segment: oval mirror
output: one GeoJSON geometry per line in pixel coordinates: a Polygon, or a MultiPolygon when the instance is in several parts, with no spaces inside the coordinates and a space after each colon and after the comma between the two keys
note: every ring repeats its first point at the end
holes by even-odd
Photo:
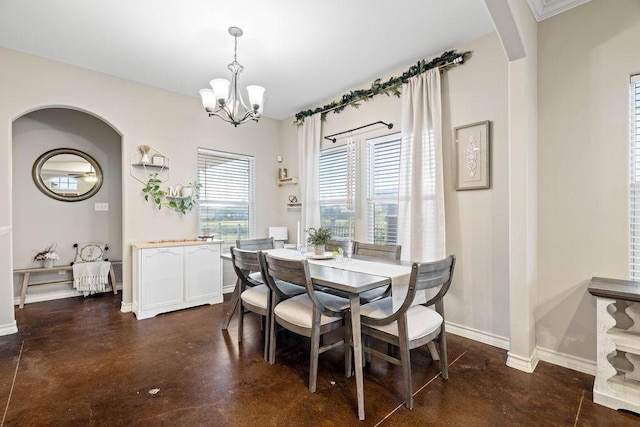
{"type": "Polygon", "coordinates": [[[81,151],[68,148],[61,148],[48,151],[40,156],[35,162],[32,169],[32,177],[37,187],[46,195],[57,200],[71,202],[84,200],[91,197],[99,191],[103,182],[102,170],[96,160],[89,155],[81,151]]]}

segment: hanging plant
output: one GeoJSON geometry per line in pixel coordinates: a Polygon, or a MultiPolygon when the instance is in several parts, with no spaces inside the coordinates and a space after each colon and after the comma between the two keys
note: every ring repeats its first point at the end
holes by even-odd
{"type": "Polygon", "coordinates": [[[423,73],[433,68],[442,67],[445,69],[462,64],[472,54],[469,51],[460,53],[455,51],[447,51],[440,56],[429,61],[421,60],[416,64],[412,66],[400,76],[391,78],[384,83],[380,79],[376,79],[368,89],[363,89],[355,90],[343,95],[339,100],[335,100],[324,106],[311,110],[302,111],[296,114],[294,124],[301,126],[306,118],[319,113],[321,114],[321,120],[325,122],[327,114],[331,111],[335,114],[340,114],[348,105],[358,109],[360,102],[366,102],[375,96],[381,94],[392,96],[400,97],[401,94],[400,89],[410,78],[423,73]]]}
{"type": "Polygon", "coordinates": [[[183,214],[193,209],[197,202],[198,195],[198,191],[201,186],[199,183],[189,183],[181,188],[181,196],[169,196],[169,193],[161,188],[162,181],[158,177],[158,173],[150,174],[149,179],[145,186],[142,190],[146,201],[152,200],[157,206],[159,210],[164,206],[183,214]]]}

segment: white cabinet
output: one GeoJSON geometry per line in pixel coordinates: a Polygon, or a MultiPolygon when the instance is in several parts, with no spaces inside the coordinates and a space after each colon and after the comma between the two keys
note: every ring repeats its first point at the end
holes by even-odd
{"type": "Polygon", "coordinates": [[[628,281],[593,277],[588,289],[591,294],[597,297],[597,369],[593,390],[594,402],[613,409],[624,409],[640,414],[640,283],[628,281]]]}
{"type": "Polygon", "coordinates": [[[221,241],[208,241],[210,242],[142,243],[133,245],[133,311],[138,319],[145,319],[161,313],[207,304],[221,303],[223,299],[220,259],[221,241]]]}

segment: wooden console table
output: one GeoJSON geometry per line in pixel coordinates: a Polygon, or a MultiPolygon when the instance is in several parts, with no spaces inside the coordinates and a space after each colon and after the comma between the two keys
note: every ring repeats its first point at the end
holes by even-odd
{"type": "Polygon", "coordinates": [[[596,359],[597,367],[593,390],[594,402],[613,409],[625,409],[640,414],[640,282],[593,277],[589,284],[588,291],[597,298],[597,352],[596,359]]]}
{"type": "MultiPolygon", "coordinates": [[[[73,279],[53,280],[38,282],[30,282],[31,275],[34,274],[46,273],[64,271],[72,271],[73,267],[70,265],[62,265],[58,266],[54,266],[49,268],[41,267],[22,269],[17,269],[13,271],[14,276],[22,274],[23,276],[19,308],[23,309],[26,297],[27,289],[30,286],[48,285],[57,284],[73,283],[73,279]]],[[[110,264],[109,278],[114,294],[117,294],[117,290],[115,274],[113,267],[115,265],[121,265],[123,261],[110,261],[111,265],[110,264]]]]}

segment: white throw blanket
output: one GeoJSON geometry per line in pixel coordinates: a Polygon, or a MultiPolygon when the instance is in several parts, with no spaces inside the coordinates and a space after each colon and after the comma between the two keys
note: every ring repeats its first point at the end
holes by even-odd
{"type": "Polygon", "coordinates": [[[108,285],[108,279],[110,267],[110,261],[98,261],[96,262],[90,262],[74,263],[73,266],[74,288],[81,292],[86,296],[94,293],[106,291],[106,285],[108,285]]]}

